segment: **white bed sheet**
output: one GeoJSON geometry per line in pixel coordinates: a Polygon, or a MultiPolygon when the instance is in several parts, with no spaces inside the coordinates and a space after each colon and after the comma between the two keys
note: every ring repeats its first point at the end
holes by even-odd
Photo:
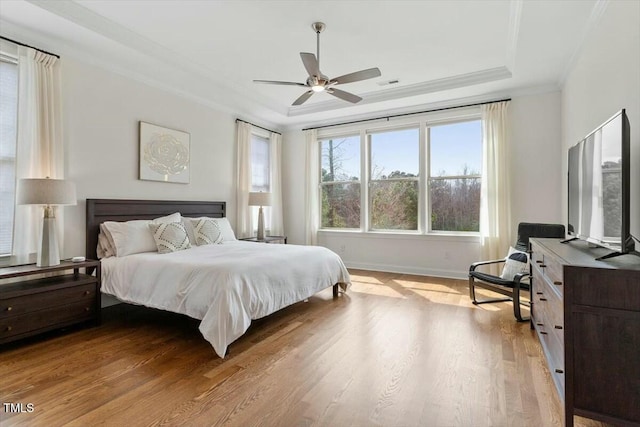
{"type": "Polygon", "coordinates": [[[287,306],[303,300],[328,287],[341,283],[344,290],[350,283],[349,273],[338,255],[324,247],[256,243],[240,241],[234,241],[215,245],[199,246],[186,250],[167,254],[143,253],[102,259],[102,292],[113,295],[123,301],[183,314],[201,320],[199,328],[205,339],[209,341],[218,355],[224,357],[228,345],[245,333],[253,319],[261,318],[287,306]]]}

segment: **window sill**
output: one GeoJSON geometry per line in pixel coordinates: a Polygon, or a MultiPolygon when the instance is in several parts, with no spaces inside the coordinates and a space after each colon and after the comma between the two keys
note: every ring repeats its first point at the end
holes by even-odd
{"type": "Polygon", "coordinates": [[[434,232],[422,234],[415,232],[379,231],[370,231],[364,232],[360,230],[337,230],[321,229],[317,232],[319,236],[352,238],[379,239],[412,240],[452,241],[459,242],[480,243],[480,235],[476,232],[434,232]]]}

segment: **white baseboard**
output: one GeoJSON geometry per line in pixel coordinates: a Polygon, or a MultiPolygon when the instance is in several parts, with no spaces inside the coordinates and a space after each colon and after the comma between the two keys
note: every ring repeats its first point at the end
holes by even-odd
{"type": "Polygon", "coordinates": [[[375,264],[358,262],[344,261],[347,268],[395,273],[410,274],[447,278],[459,279],[466,280],[468,277],[468,271],[446,270],[420,267],[385,264],[375,264]]]}

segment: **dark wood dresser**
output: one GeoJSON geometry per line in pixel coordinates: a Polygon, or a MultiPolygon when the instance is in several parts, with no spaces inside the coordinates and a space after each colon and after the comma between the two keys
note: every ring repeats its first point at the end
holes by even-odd
{"type": "Polygon", "coordinates": [[[600,248],[591,248],[583,241],[574,241],[562,244],[559,239],[531,239],[532,253],[532,312],[531,321],[540,339],[550,372],[565,408],[565,425],[572,427],[574,414],[618,425],[640,426],[640,256],[626,255],[602,261],[594,259],[611,251],[600,248]]]}
{"type": "Polygon", "coordinates": [[[88,260],[83,262],[62,261],[60,265],[49,267],[38,267],[34,264],[0,268],[0,344],[6,343],[44,332],[84,322],[96,324],[100,323],[100,278],[101,270],[99,261],[88,260]],[[95,276],[86,273],[95,270],[95,276]]]}

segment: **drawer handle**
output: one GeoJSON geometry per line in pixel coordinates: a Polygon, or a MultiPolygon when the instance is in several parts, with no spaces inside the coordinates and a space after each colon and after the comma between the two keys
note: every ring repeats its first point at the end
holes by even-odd
{"type": "Polygon", "coordinates": [[[536,263],[541,264],[544,262],[541,260],[536,260],[536,263]]]}
{"type": "Polygon", "coordinates": [[[11,331],[12,330],[12,326],[7,326],[6,329],[6,331],[11,331]]]}
{"type": "Polygon", "coordinates": [[[561,369],[555,369],[555,372],[558,373],[562,374],[565,372],[561,369]]]}
{"type": "Polygon", "coordinates": [[[546,265],[541,263],[540,266],[542,268],[546,268],[547,266],[546,265]]]}
{"type": "Polygon", "coordinates": [[[87,312],[91,310],[90,309],[89,307],[85,307],[85,311],[87,312]]]}
{"type": "Polygon", "coordinates": [[[539,295],[544,295],[543,292],[539,291],[537,291],[536,294],[539,295]]]}
{"type": "Polygon", "coordinates": [[[540,322],[536,323],[537,326],[544,326],[544,324],[540,322]]]}
{"type": "Polygon", "coordinates": [[[549,334],[545,331],[540,331],[540,334],[545,335],[549,334]]]}
{"type": "Polygon", "coordinates": [[[89,292],[88,290],[84,292],[84,295],[89,295],[90,294],[90,290],[89,292]]]}
{"type": "Polygon", "coordinates": [[[6,309],[6,311],[12,311],[13,307],[12,309],[12,306],[8,306],[6,309]]]}
{"type": "Polygon", "coordinates": [[[557,329],[562,330],[563,328],[562,326],[558,325],[554,325],[554,328],[557,329]]]}
{"type": "Polygon", "coordinates": [[[540,301],[547,301],[547,299],[545,298],[540,298],[540,301]]]}
{"type": "Polygon", "coordinates": [[[553,281],[554,285],[561,286],[562,284],[562,282],[558,281],[554,281],[554,283],[553,281]]]}

